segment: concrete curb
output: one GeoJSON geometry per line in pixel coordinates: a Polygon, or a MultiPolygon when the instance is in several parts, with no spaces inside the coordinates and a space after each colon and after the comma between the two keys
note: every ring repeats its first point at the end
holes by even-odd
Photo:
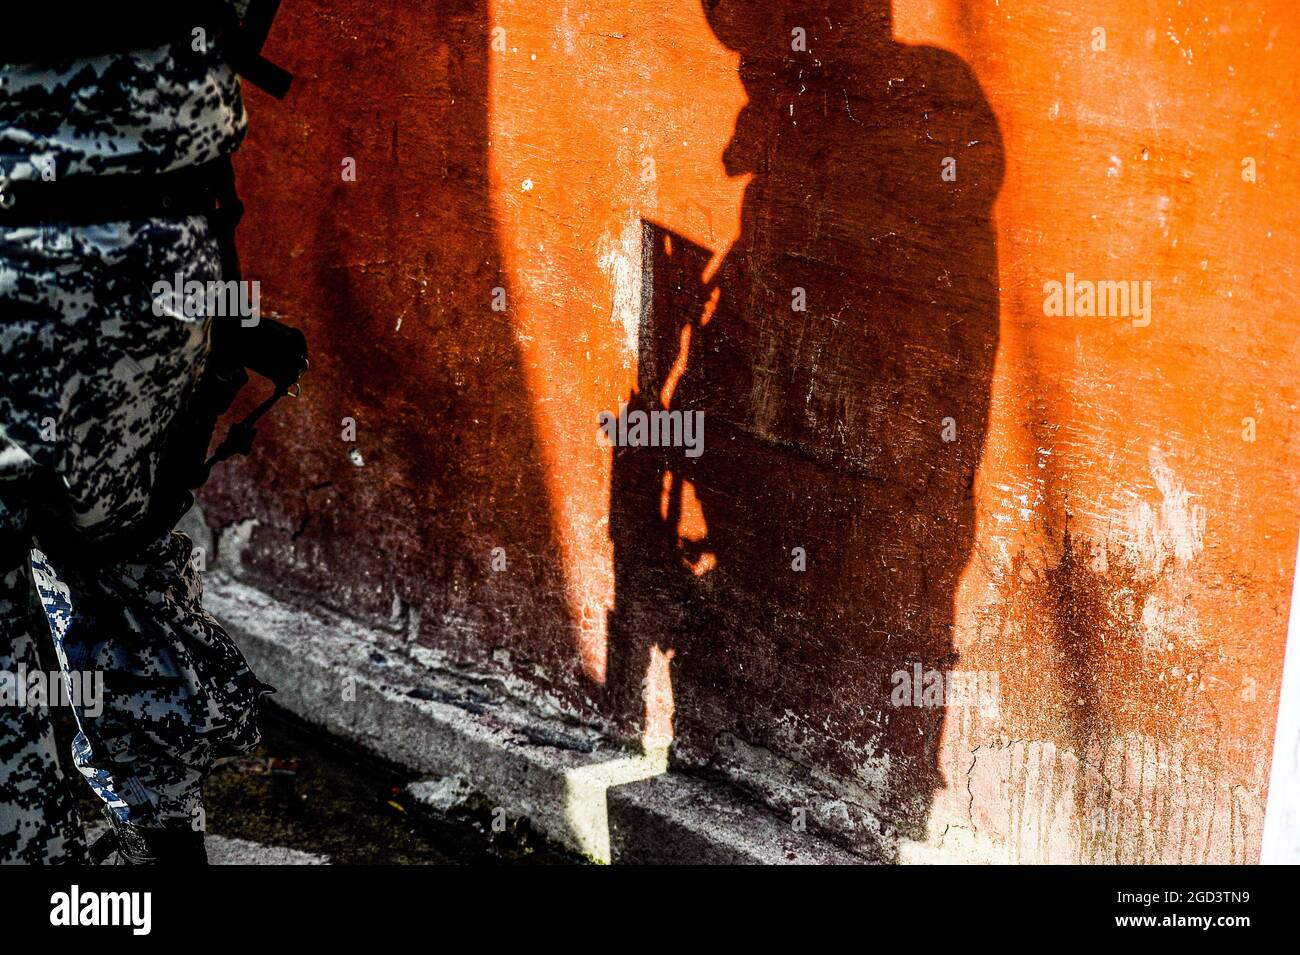
{"type": "Polygon", "coordinates": [[[338,615],[292,608],[221,573],[208,574],[205,606],[227,626],[260,677],[277,688],[276,703],[306,720],[390,760],[430,776],[457,777],[490,806],[522,818],[553,841],[597,861],[618,863],[861,864],[865,861],[807,832],[797,832],[762,806],[725,785],[666,771],[666,755],[633,753],[612,744],[595,731],[540,716],[469,681],[424,667],[384,646],[363,627],[338,615]]]}

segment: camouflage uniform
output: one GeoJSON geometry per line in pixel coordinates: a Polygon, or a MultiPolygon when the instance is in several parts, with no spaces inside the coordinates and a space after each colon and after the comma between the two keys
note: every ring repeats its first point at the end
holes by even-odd
{"type": "MultiPolygon", "coordinates": [[[[90,226],[0,226],[0,677],[42,670],[36,644],[51,635],[55,657],[66,674],[102,672],[104,709],[96,718],[79,708],[74,762],[117,819],[137,825],[202,824],[201,785],[215,758],[244,751],[256,743],[255,704],[264,691],[224,631],[201,607],[201,587],[186,536],[174,532],[120,563],[92,568],[78,565],[77,554],[35,551],[30,522],[33,487],[67,493],[67,521],[84,540],[98,541],[130,528],[144,513],[164,444],[203,365],[209,342],[208,320],[154,312],[153,285],[157,281],[221,279],[220,256],[206,218],[190,217],[111,222],[90,226]]],[[[245,118],[237,79],[216,51],[196,52],[180,46],[79,60],[52,68],[0,65],[0,174],[12,180],[40,178],[43,169],[56,168],[58,177],[101,175],[109,189],[112,174],[166,172],[232,153],[244,135],[245,118]]],[[[0,705],[0,862],[80,861],[84,847],[71,796],[59,771],[48,707],[0,705]]]]}

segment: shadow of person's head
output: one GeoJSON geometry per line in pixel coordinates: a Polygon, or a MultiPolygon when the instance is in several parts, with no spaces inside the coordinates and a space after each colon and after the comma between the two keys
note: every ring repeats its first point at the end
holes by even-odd
{"type": "MultiPolygon", "coordinates": [[[[710,27],[722,45],[740,54],[738,72],[748,99],[737,120],[735,133],[723,159],[729,177],[759,172],[764,143],[772,139],[772,127],[780,112],[785,120],[794,120],[796,101],[800,110],[833,93],[837,101],[876,95],[899,70],[897,61],[909,49],[894,41],[890,0],[815,0],[805,3],[786,0],[752,3],[741,0],[701,0],[710,27]]],[[[823,114],[832,123],[853,121],[823,108],[823,114]]],[[[835,135],[823,129],[820,136],[835,135]]]]}
{"type": "Polygon", "coordinates": [[[847,50],[867,48],[892,38],[892,8],[890,0],[702,0],[702,5],[712,31],[721,43],[746,57],[761,60],[780,58],[790,53],[807,52],[824,62],[847,50]]]}

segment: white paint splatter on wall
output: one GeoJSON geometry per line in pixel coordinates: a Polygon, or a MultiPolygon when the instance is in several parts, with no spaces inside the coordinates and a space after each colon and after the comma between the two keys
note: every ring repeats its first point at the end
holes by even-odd
{"type": "Polygon", "coordinates": [[[616,238],[607,234],[602,240],[598,265],[610,280],[612,287],[611,320],[621,326],[625,365],[630,365],[638,357],[639,328],[642,303],[642,227],[639,219],[634,213],[625,220],[621,232],[616,238]]]}
{"type": "Polygon", "coordinates": [[[1142,500],[1128,509],[1127,520],[1130,540],[1129,545],[1135,559],[1146,562],[1158,571],[1169,557],[1188,562],[1203,550],[1206,518],[1203,506],[1192,503],[1192,494],[1180,483],[1158,448],[1152,447],[1149,452],[1149,463],[1154,481],[1163,499],[1156,507],[1142,500]]]}

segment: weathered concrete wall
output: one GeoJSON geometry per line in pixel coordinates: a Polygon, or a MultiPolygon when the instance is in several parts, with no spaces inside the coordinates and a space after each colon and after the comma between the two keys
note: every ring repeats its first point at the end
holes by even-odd
{"type": "Polygon", "coordinates": [[[716,771],[858,847],[892,856],[1072,861],[1255,861],[1259,845],[1297,533],[1295,160],[1300,9],[1286,2],[1116,4],[1011,0],[560,2],[460,0],[369,6],[326,0],[288,5],[267,51],[299,74],[285,104],[250,94],[254,130],[238,166],[249,213],[240,237],[249,277],[262,280],[264,304],[307,329],[315,352],[305,400],[274,420],[252,460],[230,466],[205,498],[208,516],[242,542],[242,578],[290,603],[327,605],[389,634],[425,663],[497,676],[534,701],[653,746],[672,739],[677,760],[716,771]],[[703,449],[603,446],[597,416],[621,408],[703,414],[703,449]],[[1086,307],[1082,282],[1138,282],[1130,309],[1086,307]],[[1068,313],[1048,296],[1053,280],[1074,292],[1068,313]]]}

